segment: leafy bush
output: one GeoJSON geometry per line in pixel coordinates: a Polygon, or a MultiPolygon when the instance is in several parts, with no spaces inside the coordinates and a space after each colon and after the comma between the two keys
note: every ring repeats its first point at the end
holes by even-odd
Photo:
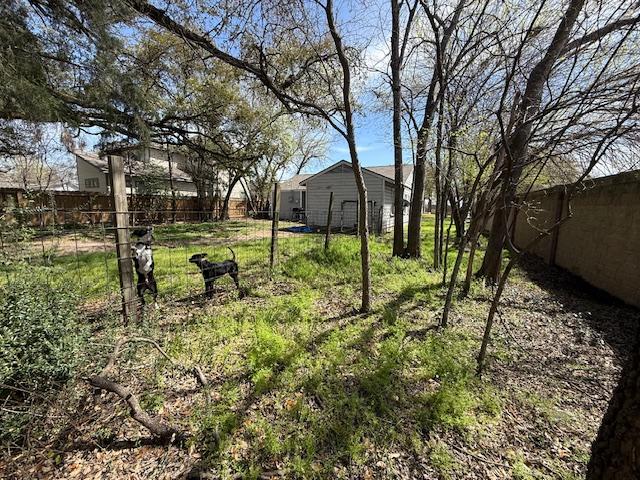
{"type": "Polygon", "coordinates": [[[443,382],[435,393],[430,394],[426,399],[426,408],[422,413],[421,420],[424,425],[430,428],[437,426],[447,429],[451,428],[461,430],[468,428],[475,422],[474,410],[477,405],[477,399],[474,394],[469,385],[461,381],[453,383],[443,382]]]}
{"type": "Polygon", "coordinates": [[[78,353],[83,335],[77,322],[76,299],[66,286],[56,282],[55,270],[20,267],[12,276],[8,283],[0,288],[0,383],[24,388],[41,390],[49,386],[54,382],[64,381],[71,376],[78,361],[78,353]]]}

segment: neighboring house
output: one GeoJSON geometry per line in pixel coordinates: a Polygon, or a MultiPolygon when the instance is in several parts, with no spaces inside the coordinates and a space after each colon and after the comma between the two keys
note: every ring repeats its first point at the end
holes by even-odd
{"type": "MultiPolygon", "coordinates": [[[[311,226],[325,227],[326,223],[330,192],[334,192],[331,227],[349,230],[357,229],[358,215],[358,194],[351,163],[342,160],[318,173],[307,178],[299,183],[306,188],[306,211],[307,223],[311,226]]],[[[367,188],[369,208],[369,227],[371,231],[379,233],[388,231],[393,228],[394,206],[394,165],[388,166],[362,167],[365,184],[367,188]]],[[[413,165],[403,165],[404,200],[404,221],[408,222],[408,207],[411,195],[411,190],[413,178],[413,165]]]]}
{"type": "Polygon", "coordinates": [[[66,191],[77,190],[77,187],[71,178],[65,178],[64,172],[61,173],[53,168],[44,165],[40,162],[32,161],[27,157],[20,157],[27,159],[24,161],[13,161],[11,165],[0,166],[0,188],[7,189],[16,189],[38,191],[66,191]]]}
{"type": "Polygon", "coordinates": [[[299,183],[312,176],[310,174],[298,174],[287,180],[280,182],[280,218],[284,220],[291,220],[295,221],[300,220],[304,217],[304,213],[306,206],[306,187],[299,183]]]}
{"type": "MultiPolygon", "coordinates": [[[[171,152],[155,143],[150,146],[128,145],[112,146],[108,148],[110,154],[124,157],[124,164],[127,190],[128,194],[139,193],[145,180],[152,176],[156,178],[155,184],[161,186],[163,191],[171,192],[170,171],[174,189],[179,196],[197,196],[197,188],[191,176],[187,172],[187,158],[179,152],[171,152]]],[[[103,193],[109,193],[108,159],[105,154],[100,155],[93,152],[75,151],[79,190],[103,193]]],[[[232,190],[231,199],[233,203],[244,201],[246,197],[245,189],[241,180],[232,190]]],[[[227,184],[229,175],[225,170],[219,173],[221,187],[227,184]]],[[[222,198],[226,192],[224,190],[219,193],[222,198]]]]}
{"type": "MultiPolygon", "coordinates": [[[[101,157],[94,153],[75,151],[79,189],[83,191],[106,193],[110,192],[108,161],[106,157],[101,157]]],[[[149,176],[149,171],[158,176],[163,190],[170,192],[169,169],[168,161],[152,157],[145,162],[130,158],[125,161],[125,173],[127,194],[137,193],[144,177],[149,176]]],[[[177,194],[183,196],[195,196],[197,192],[195,185],[190,176],[181,170],[177,163],[171,167],[174,188],[177,194]]]]}

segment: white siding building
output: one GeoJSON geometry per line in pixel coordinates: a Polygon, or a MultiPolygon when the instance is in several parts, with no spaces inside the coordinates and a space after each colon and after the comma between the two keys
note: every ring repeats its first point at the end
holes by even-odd
{"type": "MultiPolygon", "coordinates": [[[[132,194],[138,193],[141,178],[147,176],[151,171],[160,176],[159,180],[165,191],[170,192],[169,169],[169,158],[171,161],[171,175],[176,193],[180,196],[197,196],[196,186],[190,175],[186,173],[188,160],[181,152],[171,152],[157,145],[145,147],[134,145],[128,145],[113,151],[124,158],[127,193],[132,194]]],[[[77,150],[75,154],[77,168],[78,190],[107,194],[109,190],[108,162],[105,155],[77,150]]],[[[246,199],[246,188],[243,179],[234,186],[231,195],[231,200],[242,201],[246,199]]],[[[218,175],[221,189],[220,195],[224,196],[228,183],[229,173],[221,170],[218,175]]]]}
{"type": "MultiPolygon", "coordinates": [[[[302,181],[300,185],[306,187],[306,216],[308,225],[323,228],[326,224],[330,193],[334,193],[332,212],[332,227],[348,231],[352,231],[357,228],[358,216],[358,194],[351,163],[343,160],[302,181]]],[[[394,190],[394,165],[389,166],[363,167],[364,182],[367,188],[369,208],[369,227],[372,232],[385,232],[393,229],[394,208],[393,204],[394,190]]],[[[403,165],[403,174],[404,195],[405,203],[404,216],[405,224],[408,219],[408,207],[410,199],[413,176],[413,165],[403,165]]]]}

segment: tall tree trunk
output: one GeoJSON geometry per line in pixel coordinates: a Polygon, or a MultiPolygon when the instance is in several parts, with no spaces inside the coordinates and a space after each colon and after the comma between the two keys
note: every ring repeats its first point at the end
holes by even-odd
{"type": "Polygon", "coordinates": [[[488,316],[486,322],[481,346],[477,360],[477,375],[480,376],[484,371],[486,354],[493,324],[499,305],[502,293],[511,270],[519,258],[518,255],[510,260],[505,269],[505,271],[499,282],[491,304],[488,316]]]}
{"type": "Polygon", "coordinates": [[[518,106],[513,133],[506,140],[509,146],[505,159],[501,180],[502,184],[486,253],[479,274],[484,276],[487,282],[494,283],[498,281],[500,267],[501,253],[508,234],[508,219],[516,199],[516,191],[521,174],[528,157],[528,146],[532,131],[532,123],[539,109],[544,86],[558,57],[565,48],[571,31],[584,4],[585,0],[571,0],[564,15],[544,56],[533,68],[528,78],[525,91],[518,106]]]}
{"type": "Polygon", "coordinates": [[[621,377],[610,401],[595,440],[592,445],[591,456],[587,471],[587,480],[603,480],[640,479],[640,344],[636,338],[636,345],[630,358],[622,373],[621,377]]]}
{"type": "Polygon", "coordinates": [[[463,285],[460,296],[465,298],[469,293],[473,276],[473,264],[478,243],[484,224],[485,212],[487,205],[487,200],[489,193],[489,189],[485,189],[481,194],[473,212],[469,229],[469,240],[470,248],[465,279],[463,285]]]}
{"type": "Polygon", "coordinates": [[[442,328],[446,328],[448,324],[448,319],[453,299],[453,296],[457,279],[467,243],[468,236],[464,235],[459,241],[457,254],[450,280],[443,309],[443,313],[441,318],[440,325],[442,328]]]}
{"type": "MultiPolygon", "coordinates": [[[[453,216],[451,216],[449,225],[447,229],[446,246],[444,244],[445,240],[444,231],[444,223],[447,216],[447,206],[451,184],[451,175],[452,167],[451,156],[449,156],[448,165],[441,184],[441,198],[440,205],[442,205],[440,215],[441,219],[440,221],[439,244],[438,248],[440,264],[443,264],[443,258],[444,260],[444,266],[446,271],[446,258],[448,247],[451,226],[453,221],[453,216]]],[[[441,143],[436,144],[436,155],[437,157],[441,148],[441,143]]],[[[441,113],[443,113],[443,108],[441,105],[441,113]]],[[[441,138],[441,132],[439,132],[439,138],[441,138]]]]}
{"type": "Polygon", "coordinates": [[[443,270],[442,285],[444,286],[446,283],[446,279],[448,271],[448,253],[450,241],[450,234],[452,225],[453,223],[451,218],[449,224],[447,228],[446,241],[444,247],[443,266],[443,270]]]}
{"type": "Polygon", "coordinates": [[[393,256],[400,256],[404,254],[404,211],[403,204],[404,190],[402,144],[401,119],[401,69],[400,46],[400,4],[398,0],[391,0],[392,25],[391,40],[391,64],[393,111],[393,133],[394,155],[394,218],[393,241],[393,256]]]}
{"type": "Polygon", "coordinates": [[[502,263],[502,252],[508,230],[507,225],[509,212],[499,206],[494,212],[487,246],[482,264],[476,276],[485,278],[486,284],[496,284],[499,282],[502,263]]]}
{"type": "Polygon", "coordinates": [[[409,214],[408,225],[407,248],[406,253],[408,257],[417,258],[421,257],[421,230],[422,210],[424,201],[425,179],[426,173],[428,133],[433,116],[431,113],[431,118],[428,122],[424,123],[418,134],[418,139],[416,153],[416,163],[414,168],[413,185],[413,194],[411,200],[409,214]]]}
{"type": "MultiPolygon", "coordinates": [[[[443,59],[452,35],[456,27],[465,4],[466,0],[459,0],[449,25],[445,28],[440,42],[437,47],[438,52],[434,69],[428,91],[423,120],[417,135],[416,159],[414,171],[413,192],[409,213],[407,247],[407,256],[416,258],[421,256],[421,224],[424,199],[428,138],[434,117],[439,104],[442,100],[442,92],[444,88],[443,59]]],[[[423,2],[423,7],[430,18],[434,18],[425,2],[423,2]]],[[[437,24],[431,23],[434,31],[438,30],[437,24]]]]}
{"type": "MultiPolygon", "coordinates": [[[[442,241],[444,218],[442,207],[442,154],[442,145],[441,141],[442,137],[443,119],[439,114],[437,125],[437,138],[435,152],[435,182],[436,208],[434,238],[434,243],[433,266],[437,271],[440,267],[442,258],[442,241]]],[[[443,112],[442,105],[439,110],[443,112]]]]}
{"type": "Polygon", "coordinates": [[[465,278],[460,294],[460,297],[463,298],[467,297],[471,287],[471,283],[473,278],[473,273],[475,254],[477,249],[480,233],[478,229],[470,238],[470,248],[465,278]]]}
{"type": "Polygon", "coordinates": [[[169,176],[169,180],[170,188],[172,199],[171,203],[172,207],[172,223],[176,223],[176,210],[177,208],[176,193],[173,176],[173,167],[172,156],[168,149],[167,145],[167,153],[169,176]]]}
{"type": "Polygon", "coordinates": [[[449,188],[448,195],[449,203],[451,207],[451,213],[454,224],[455,230],[454,245],[458,245],[464,235],[465,231],[464,219],[462,217],[461,210],[458,202],[451,188],[449,188]]]}
{"type": "Polygon", "coordinates": [[[227,220],[230,218],[229,211],[229,205],[232,192],[235,186],[239,181],[241,177],[241,173],[236,173],[231,180],[228,186],[228,188],[223,201],[222,207],[220,213],[220,220],[227,220]]]}
{"type": "Polygon", "coordinates": [[[348,144],[356,184],[358,192],[359,206],[359,215],[358,224],[360,243],[362,284],[361,305],[360,311],[364,313],[371,310],[371,300],[370,293],[371,287],[368,217],[367,191],[356,147],[356,141],[351,102],[351,75],[349,61],[346,55],[340,34],[336,28],[332,0],[327,0],[325,11],[328,25],[342,69],[342,91],[346,131],[344,137],[348,144]]]}

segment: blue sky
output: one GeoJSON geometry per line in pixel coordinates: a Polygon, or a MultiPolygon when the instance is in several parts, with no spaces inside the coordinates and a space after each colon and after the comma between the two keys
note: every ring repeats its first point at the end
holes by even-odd
{"type": "MultiPolygon", "coordinates": [[[[363,166],[389,165],[393,164],[393,151],[392,124],[391,111],[386,114],[376,114],[370,113],[361,117],[356,132],[356,136],[359,158],[363,166]]],[[[340,137],[336,135],[327,153],[328,159],[328,163],[334,163],[342,159],[350,161],[349,154],[346,142],[340,137]]]]}
{"type": "MultiPolygon", "coordinates": [[[[359,80],[365,82],[356,87],[365,98],[359,98],[361,110],[356,114],[356,138],[360,160],[363,166],[386,165],[393,165],[392,112],[376,110],[376,101],[368,95],[374,85],[380,86],[381,77],[374,71],[385,70],[388,63],[388,35],[389,23],[388,0],[372,0],[366,3],[355,0],[337,0],[335,6],[337,19],[346,41],[365,48],[365,64],[372,70],[359,80]]],[[[326,154],[326,160],[323,165],[314,165],[307,170],[312,173],[340,160],[350,160],[347,144],[339,134],[333,134],[331,143],[326,154]]],[[[98,135],[83,135],[89,149],[93,148],[99,139],[98,135]]],[[[410,153],[406,149],[407,143],[405,138],[405,162],[411,162],[410,153]]]]}

